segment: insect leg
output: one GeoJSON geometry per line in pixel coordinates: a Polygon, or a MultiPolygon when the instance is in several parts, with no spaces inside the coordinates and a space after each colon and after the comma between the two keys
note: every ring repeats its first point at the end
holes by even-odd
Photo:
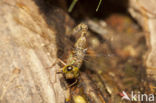
{"type": "Polygon", "coordinates": [[[58,58],[59,62],[63,64],[64,66],[67,65],[65,62],[58,58]]]}
{"type": "Polygon", "coordinates": [[[76,84],[77,82],[78,84],[78,79],[76,79],[72,84],[68,85],[68,89],[69,88],[76,84]]]}

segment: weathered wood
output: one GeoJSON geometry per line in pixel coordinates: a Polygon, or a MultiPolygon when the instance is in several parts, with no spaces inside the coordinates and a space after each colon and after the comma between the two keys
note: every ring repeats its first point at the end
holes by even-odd
{"type": "Polygon", "coordinates": [[[45,69],[51,66],[57,58],[56,36],[56,32],[53,28],[48,26],[43,17],[44,16],[40,14],[38,6],[31,0],[24,1],[18,0],[10,0],[4,1],[0,0],[0,39],[1,37],[0,44],[0,83],[0,103],[64,103],[64,92],[60,85],[59,79],[60,75],[56,75],[56,71],[59,67],[58,65],[54,65],[51,69],[45,69]]]}
{"type": "Polygon", "coordinates": [[[130,0],[130,2],[129,11],[134,18],[136,18],[136,19],[146,32],[146,36],[147,44],[149,48],[148,52],[146,56],[145,63],[147,67],[147,70],[148,76],[152,77],[151,76],[156,80],[156,45],[155,47],[156,43],[156,14],[156,1],[154,0],[130,0]]]}

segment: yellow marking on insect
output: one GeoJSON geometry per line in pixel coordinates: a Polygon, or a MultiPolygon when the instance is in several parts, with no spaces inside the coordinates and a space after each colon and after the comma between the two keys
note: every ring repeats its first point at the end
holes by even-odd
{"type": "Polygon", "coordinates": [[[63,67],[63,73],[65,74],[65,78],[68,79],[73,79],[78,77],[79,75],[79,68],[76,67],[71,65],[67,65],[63,67]]]}
{"type": "Polygon", "coordinates": [[[67,103],[70,102],[71,98],[70,92],[70,88],[69,87],[66,91],[66,99],[65,100],[67,103]]]}
{"type": "Polygon", "coordinates": [[[83,97],[79,95],[75,95],[77,96],[73,96],[74,103],[87,103],[84,97],[83,97]]]}

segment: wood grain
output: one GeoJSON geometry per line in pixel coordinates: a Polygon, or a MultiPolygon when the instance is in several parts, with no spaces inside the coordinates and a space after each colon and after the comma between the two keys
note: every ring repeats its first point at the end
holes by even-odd
{"type": "Polygon", "coordinates": [[[24,1],[18,0],[13,1],[11,0],[4,1],[1,0],[0,3],[0,58],[0,72],[1,70],[0,77],[0,103],[64,103],[64,92],[60,85],[59,79],[61,75],[56,75],[55,71],[59,68],[58,64],[49,69],[45,69],[50,66],[55,62],[57,58],[57,51],[56,42],[55,38],[56,32],[54,28],[48,26],[42,14],[40,14],[39,9],[35,3],[31,0],[24,1]]]}
{"type": "Polygon", "coordinates": [[[156,1],[154,0],[130,0],[129,5],[130,3],[129,10],[129,11],[133,17],[137,20],[140,25],[141,25],[145,32],[146,40],[148,48],[148,49],[145,59],[145,64],[147,67],[147,73],[149,77],[153,77],[156,81],[156,45],[155,47],[156,43],[156,15],[155,10],[156,12],[156,5],[155,7],[156,1]]]}

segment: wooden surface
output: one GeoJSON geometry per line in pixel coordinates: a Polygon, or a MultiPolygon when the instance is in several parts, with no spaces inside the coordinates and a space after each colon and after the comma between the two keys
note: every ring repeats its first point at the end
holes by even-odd
{"type": "Polygon", "coordinates": [[[60,75],[56,75],[56,71],[59,67],[58,65],[54,65],[51,69],[45,69],[50,66],[55,62],[57,50],[56,46],[56,42],[55,38],[56,32],[53,28],[48,26],[43,17],[40,13],[38,7],[33,1],[29,0],[25,1],[17,0],[1,0],[0,3],[0,61],[0,103],[64,103],[64,92],[60,85],[59,79],[60,75]]]}
{"type": "Polygon", "coordinates": [[[156,81],[156,34],[155,36],[156,32],[156,8],[155,4],[156,6],[156,1],[154,0],[130,0],[129,5],[130,3],[129,10],[129,11],[133,17],[137,20],[140,25],[141,23],[141,25],[146,33],[146,40],[148,48],[148,51],[145,59],[145,63],[147,67],[147,72],[148,76],[153,77],[156,81]]]}

